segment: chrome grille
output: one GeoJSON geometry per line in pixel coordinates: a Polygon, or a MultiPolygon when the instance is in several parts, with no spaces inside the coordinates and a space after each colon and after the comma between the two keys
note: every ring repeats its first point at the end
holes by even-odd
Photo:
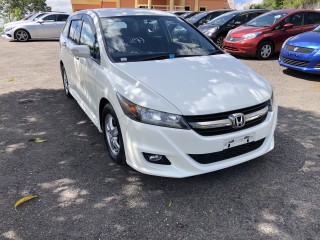
{"type": "Polygon", "coordinates": [[[209,136],[220,135],[233,132],[238,131],[252,127],[262,123],[267,117],[269,101],[264,102],[264,103],[250,107],[222,113],[206,115],[190,116],[183,116],[193,130],[197,133],[203,136],[209,136]],[[240,128],[234,128],[229,117],[231,114],[242,113],[245,119],[245,125],[240,128]]]}
{"type": "Polygon", "coordinates": [[[288,51],[297,52],[295,53],[300,53],[309,54],[315,50],[311,48],[299,47],[291,45],[286,45],[285,48],[288,51]]]}
{"type": "Polygon", "coordinates": [[[309,63],[309,61],[296,60],[288,58],[282,57],[282,61],[287,64],[290,65],[301,67],[307,67],[307,66],[309,63]]]}

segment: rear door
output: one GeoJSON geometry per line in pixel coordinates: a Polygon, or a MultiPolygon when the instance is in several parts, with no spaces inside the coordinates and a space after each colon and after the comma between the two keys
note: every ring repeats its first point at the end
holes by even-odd
{"type": "Polygon", "coordinates": [[[55,38],[59,38],[59,37],[64,26],[69,16],[70,15],[64,14],[59,14],[58,13],[57,18],[55,22],[54,33],[53,33],[55,38]]]}

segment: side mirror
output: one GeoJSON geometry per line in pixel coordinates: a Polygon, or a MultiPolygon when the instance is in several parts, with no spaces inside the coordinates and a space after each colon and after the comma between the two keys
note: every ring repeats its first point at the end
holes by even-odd
{"type": "Polygon", "coordinates": [[[40,24],[44,23],[44,20],[40,19],[36,21],[38,22],[36,23],[40,23],[40,24]]]}
{"type": "Polygon", "coordinates": [[[288,23],[284,25],[283,28],[285,30],[289,29],[293,27],[293,24],[292,23],[288,23]]]}
{"type": "Polygon", "coordinates": [[[74,45],[76,46],[72,46],[70,50],[71,50],[72,54],[76,57],[86,58],[90,58],[91,56],[90,50],[89,46],[85,45],[74,45]]]}

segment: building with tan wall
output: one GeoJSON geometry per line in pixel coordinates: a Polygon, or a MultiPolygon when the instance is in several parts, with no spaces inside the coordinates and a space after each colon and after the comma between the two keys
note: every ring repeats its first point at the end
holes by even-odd
{"type": "Polygon", "coordinates": [[[85,9],[100,8],[142,8],[163,10],[167,11],[171,10],[172,11],[176,10],[176,11],[180,10],[203,11],[218,9],[229,9],[230,7],[227,0],[71,0],[72,4],[73,12],[85,9]]]}

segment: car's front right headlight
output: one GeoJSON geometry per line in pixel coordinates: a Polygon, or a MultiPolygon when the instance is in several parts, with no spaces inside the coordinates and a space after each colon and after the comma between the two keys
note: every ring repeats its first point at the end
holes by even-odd
{"type": "Polygon", "coordinates": [[[292,37],[291,37],[287,39],[286,39],[282,46],[283,49],[287,43],[292,37]]]}
{"type": "Polygon", "coordinates": [[[133,120],[144,123],[154,125],[165,127],[183,129],[190,129],[188,125],[185,121],[181,115],[179,115],[168,113],[163,112],[151,109],[140,106],[130,101],[121,95],[122,94],[117,93],[117,96],[120,104],[125,114],[125,115],[133,120]]]}

